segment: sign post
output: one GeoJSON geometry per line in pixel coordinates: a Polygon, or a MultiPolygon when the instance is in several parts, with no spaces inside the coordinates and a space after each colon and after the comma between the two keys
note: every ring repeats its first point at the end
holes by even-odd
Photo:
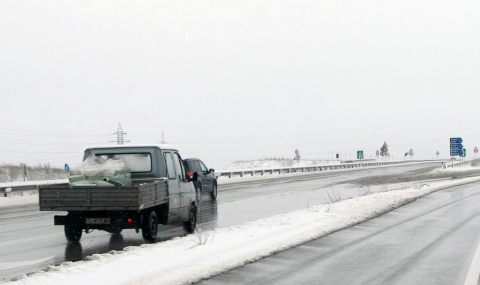
{"type": "Polygon", "coordinates": [[[450,156],[452,156],[452,169],[453,167],[453,156],[459,156],[462,160],[462,157],[465,157],[464,153],[464,151],[466,155],[466,151],[463,147],[462,142],[463,142],[462,138],[458,137],[456,138],[450,138],[450,156]]]}

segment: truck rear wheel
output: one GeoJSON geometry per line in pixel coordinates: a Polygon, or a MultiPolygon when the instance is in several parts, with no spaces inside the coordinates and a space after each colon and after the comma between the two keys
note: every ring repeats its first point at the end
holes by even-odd
{"type": "Polygon", "coordinates": [[[156,214],[155,211],[151,211],[148,215],[146,213],[143,218],[144,218],[142,228],[142,234],[144,241],[151,243],[155,242],[157,238],[158,230],[158,219],[156,214]]]}
{"type": "Polygon", "coordinates": [[[76,225],[66,222],[65,227],[64,225],[64,230],[67,241],[72,242],[79,242],[81,238],[82,234],[82,228],[76,225]]]}
{"type": "Polygon", "coordinates": [[[192,205],[190,208],[189,217],[188,221],[184,222],[183,225],[184,229],[189,233],[193,233],[196,227],[197,215],[196,211],[196,207],[192,205]]]}

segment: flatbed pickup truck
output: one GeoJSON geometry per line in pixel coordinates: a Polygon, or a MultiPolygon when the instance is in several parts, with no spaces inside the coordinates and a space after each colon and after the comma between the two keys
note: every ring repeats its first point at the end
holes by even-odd
{"type": "Polygon", "coordinates": [[[54,220],[54,225],[63,225],[66,239],[71,242],[78,242],[81,238],[83,232],[88,233],[96,229],[118,234],[124,229],[135,229],[138,233],[141,229],[144,240],[148,242],[155,242],[158,234],[158,224],[167,224],[182,223],[187,232],[193,232],[196,226],[197,214],[197,204],[195,190],[192,181],[196,181],[197,175],[192,178],[186,172],[184,163],[177,150],[169,145],[133,145],[121,146],[102,146],[92,147],[85,150],[84,161],[90,158],[112,159],[116,161],[120,160],[125,163],[131,173],[131,186],[125,186],[120,182],[107,178],[101,178],[102,184],[80,184],[48,185],[39,187],[39,205],[41,211],[67,211],[68,215],[55,215],[54,220]]]}

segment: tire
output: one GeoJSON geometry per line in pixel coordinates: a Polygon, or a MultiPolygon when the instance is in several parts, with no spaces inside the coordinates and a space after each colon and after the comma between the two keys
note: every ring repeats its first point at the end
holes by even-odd
{"type": "Polygon", "coordinates": [[[201,187],[200,184],[198,187],[197,185],[196,192],[197,203],[200,203],[202,196],[201,198],[202,194],[201,187]]]}
{"type": "Polygon", "coordinates": [[[216,182],[213,186],[213,191],[212,189],[211,196],[212,200],[216,200],[217,196],[217,185],[216,182]]]}
{"type": "Polygon", "coordinates": [[[144,218],[142,228],[142,234],[144,241],[151,243],[153,243],[156,241],[158,232],[158,219],[156,214],[155,211],[151,211],[148,215],[146,213],[143,218],[144,218]]]}
{"type": "Polygon", "coordinates": [[[196,227],[197,218],[197,214],[196,207],[192,205],[190,208],[189,217],[188,221],[184,222],[183,225],[184,228],[186,232],[191,233],[193,233],[196,227]]]}
{"type": "Polygon", "coordinates": [[[72,242],[79,242],[82,236],[82,228],[77,225],[72,224],[67,221],[65,225],[64,226],[65,238],[66,236],[67,241],[72,242]]]}

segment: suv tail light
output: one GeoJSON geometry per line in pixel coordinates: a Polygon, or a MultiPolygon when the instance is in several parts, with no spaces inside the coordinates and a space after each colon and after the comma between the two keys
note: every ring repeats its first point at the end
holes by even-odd
{"type": "Polygon", "coordinates": [[[193,173],[194,172],[190,171],[189,170],[188,175],[192,180],[193,176],[193,173]]]}

